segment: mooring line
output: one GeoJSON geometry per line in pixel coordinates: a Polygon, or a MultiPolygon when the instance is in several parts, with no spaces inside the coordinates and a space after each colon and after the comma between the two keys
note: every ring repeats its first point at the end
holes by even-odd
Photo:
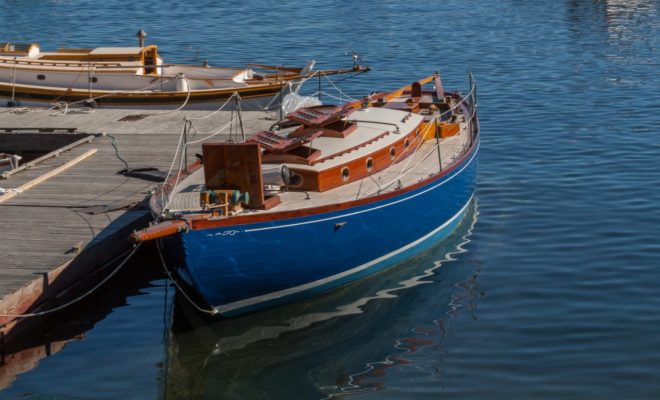
{"type": "Polygon", "coordinates": [[[190,296],[186,292],[179,284],[176,279],[175,280],[168,268],[162,253],[159,241],[156,239],[156,245],[158,250],[159,256],[166,274],[169,278],[174,284],[179,291],[189,303],[199,311],[205,313],[212,315],[216,315],[219,313],[215,308],[207,309],[202,307],[192,300],[190,296]]]}
{"type": "MultiPolygon", "coordinates": [[[[17,314],[0,314],[0,317],[15,318],[25,318],[42,316],[59,311],[76,303],[93,293],[117,273],[137,251],[143,242],[139,242],[134,247],[122,262],[108,275],[100,282],[91,289],[82,295],[64,304],[48,310],[33,313],[17,314]]],[[[111,260],[98,269],[104,268],[117,260],[111,260]]]]}

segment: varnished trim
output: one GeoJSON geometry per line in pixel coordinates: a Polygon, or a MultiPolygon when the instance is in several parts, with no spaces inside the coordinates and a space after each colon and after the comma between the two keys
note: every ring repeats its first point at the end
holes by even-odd
{"type": "MultiPolygon", "coordinates": [[[[456,171],[459,166],[463,166],[456,174],[456,175],[469,165],[477,153],[479,143],[478,138],[472,145],[469,151],[449,167],[437,174],[416,183],[397,190],[370,197],[339,203],[328,205],[296,210],[251,215],[237,216],[225,219],[217,220],[209,220],[205,219],[197,220],[188,220],[189,224],[193,230],[207,229],[219,227],[241,225],[304,217],[319,214],[347,209],[377,202],[405,194],[421,187],[429,185],[439,180],[456,171]]],[[[445,183],[454,178],[453,176],[446,180],[426,189],[425,192],[445,183]]],[[[378,207],[395,204],[409,198],[404,198],[378,207]]],[[[340,217],[331,217],[327,219],[340,218],[340,217]]]]}
{"type": "MultiPolygon", "coordinates": [[[[182,104],[188,96],[188,92],[157,92],[123,91],[92,91],[91,98],[102,97],[96,101],[101,104],[128,104],[132,105],[143,104],[147,105],[160,104],[182,104]]],[[[277,85],[266,85],[258,87],[239,87],[220,89],[191,90],[189,102],[209,102],[228,99],[234,92],[238,92],[244,100],[249,99],[272,96],[278,93],[284,84],[277,85]]],[[[17,85],[13,96],[18,100],[26,100],[51,101],[55,99],[68,102],[84,101],[90,98],[89,90],[57,90],[45,88],[27,88],[17,85]]],[[[12,97],[11,85],[0,84],[0,97],[12,97]]]]}
{"type": "Polygon", "coordinates": [[[185,221],[181,220],[168,220],[155,225],[150,226],[139,231],[134,232],[129,238],[134,242],[140,242],[149,241],[173,235],[188,228],[185,221]]]}
{"type": "Polygon", "coordinates": [[[396,141],[389,147],[376,150],[362,157],[352,160],[346,162],[319,172],[319,192],[327,191],[348,183],[360,180],[375,172],[381,171],[406,158],[411,152],[402,145],[407,138],[416,143],[422,138],[417,132],[422,122],[415,127],[396,141]],[[347,182],[337,179],[338,172],[345,167],[349,167],[351,174],[350,178],[347,182]],[[365,159],[369,157],[375,159],[375,171],[370,172],[366,170],[365,159]],[[388,155],[391,148],[394,148],[397,155],[393,158],[388,155]]]}

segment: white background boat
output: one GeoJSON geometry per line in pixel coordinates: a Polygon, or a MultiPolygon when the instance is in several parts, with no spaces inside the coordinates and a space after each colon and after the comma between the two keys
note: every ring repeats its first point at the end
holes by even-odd
{"type": "Polygon", "coordinates": [[[296,90],[303,80],[317,74],[328,75],[363,72],[369,69],[356,65],[352,68],[311,72],[316,62],[310,61],[304,68],[294,68],[252,64],[242,68],[214,67],[206,65],[167,64],[159,54],[157,45],[143,45],[142,40],[138,47],[100,47],[92,49],[70,48],[47,52],[42,51],[37,44],[0,44],[0,105],[6,106],[29,105],[51,105],[65,102],[67,106],[164,108],[215,109],[236,93],[241,97],[243,109],[263,109],[276,102],[274,98],[287,89],[296,90]]]}

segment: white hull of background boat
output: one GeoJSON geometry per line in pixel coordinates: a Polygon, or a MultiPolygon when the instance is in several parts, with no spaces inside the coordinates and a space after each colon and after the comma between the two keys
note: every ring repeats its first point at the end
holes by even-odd
{"type": "Polygon", "coordinates": [[[54,52],[40,52],[38,46],[5,44],[0,50],[0,105],[7,106],[46,106],[65,103],[69,106],[81,106],[127,108],[161,108],[214,109],[236,93],[244,100],[243,105],[249,109],[262,109],[283,91],[295,91],[304,80],[314,76],[364,72],[369,69],[356,65],[352,68],[311,72],[315,63],[311,60],[304,68],[289,68],[255,64],[242,68],[233,68],[171,64],[165,64],[158,54],[156,46],[124,47],[114,47],[90,49],[61,49],[54,52]]]}

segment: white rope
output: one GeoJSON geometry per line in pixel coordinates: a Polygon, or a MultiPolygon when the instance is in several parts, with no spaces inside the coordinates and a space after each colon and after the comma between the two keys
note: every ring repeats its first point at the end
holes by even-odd
{"type": "MultiPolygon", "coordinates": [[[[177,146],[173,159],[165,179],[163,186],[167,183],[172,175],[172,172],[177,159],[179,157],[179,167],[177,171],[177,177],[170,193],[174,193],[179,182],[179,178],[183,169],[183,165],[184,159],[183,155],[187,150],[188,146],[194,144],[207,140],[223,132],[233,122],[233,118],[226,124],[217,130],[205,137],[191,142],[186,142],[184,145],[184,138],[186,134],[186,125],[190,120],[190,125],[193,129],[192,120],[202,120],[210,117],[226,107],[234,96],[238,96],[239,100],[241,99],[238,93],[234,93],[216,110],[208,116],[195,118],[187,117],[181,134],[177,146]]],[[[161,198],[162,212],[168,207],[171,200],[169,197],[166,203],[164,187],[161,187],[161,198]]]]}
{"type": "Polygon", "coordinates": [[[3,195],[14,192],[14,193],[19,194],[20,194],[24,191],[22,189],[16,188],[11,188],[7,189],[0,187],[0,196],[3,195]]]}
{"type": "Polygon", "coordinates": [[[226,128],[230,126],[236,118],[237,117],[234,117],[226,124],[222,127],[216,131],[201,139],[199,139],[195,141],[187,142],[185,146],[190,146],[188,145],[196,144],[216,136],[226,130],[226,128]]]}
{"type": "MultiPolygon", "coordinates": [[[[302,79],[299,86],[301,86],[311,79],[317,76],[323,76],[339,94],[340,97],[333,96],[323,91],[318,91],[309,97],[314,97],[320,93],[339,101],[340,103],[344,103],[344,97],[351,101],[357,100],[348,95],[339,88],[335,84],[325,72],[321,70],[317,70],[310,75],[306,78],[302,79]]],[[[290,93],[292,93],[291,87],[291,83],[289,80],[289,85],[290,93]]]]}
{"type": "MultiPolygon", "coordinates": [[[[184,154],[185,154],[186,149],[186,145],[184,143],[183,150],[184,152],[181,157],[180,155],[179,160],[179,166],[174,185],[173,185],[170,193],[172,194],[176,193],[176,190],[180,180],[184,166],[184,162],[185,158],[183,155],[184,154]]],[[[169,205],[174,197],[170,196],[169,196],[166,204],[164,205],[163,210],[168,209],[169,209],[169,205]]]]}
{"type": "MultiPolygon", "coordinates": [[[[183,143],[182,149],[181,156],[179,156],[179,166],[174,184],[171,189],[170,193],[175,194],[177,187],[180,182],[181,174],[185,166],[183,165],[185,158],[183,155],[187,150],[189,144],[195,144],[208,139],[220,133],[225,129],[232,123],[233,119],[229,122],[219,130],[211,135],[193,142],[183,143]]],[[[168,201],[163,205],[163,210],[168,209],[171,201],[172,197],[168,196],[168,201]]],[[[166,182],[169,178],[169,172],[166,180],[166,182]]],[[[175,158],[173,161],[177,160],[175,154],[175,158]]],[[[160,192],[163,192],[162,188],[160,192]]]]}
{"type": "MultiPolygon", "coordinates": [[[[147,86],[138,89],[132,90],[125,90],[113,91],[113,92],[83,100],[81,100],[69,103],[62,101],[55,101],[53,107],[47,109],[48,112],[59,107],[64,104],[67,111],[69,107],[77,104],[84,103],[89,101],[93,101],[122,94],[127,94],[144,91],[156,86],[169,82],[169,78],[163,81],[162,78],[160,82],[151,84],[147,86]]],[[[185,105],[187,103],[188,99],[187,97],[185,105]]],[[[78,77],[73,82],[77,81],[78,77]]],[[[64,115],[66,113],[60,114],[60,115],[64,115]]],[[[53,115],[57,115],[59,114],[51,114],[53,115]]],[[[190,94],[189,91],[188,98],[190,94]]]]}
{"type": "Polygon", "coordinates": [[[335,85],[333,81],[330,79],[328,75],[327,75],[322,71],[320,71],[321,75],[331,84],[340,95],[341,97],[342,95],[345,97],[349,100],[351,101],[355,101],[356,99],[353,98],[345,93],[335,85]]]}
{"type": "MultiPolygon", "coordinates": [[[[181,143],[185,134],[185,126],[179,141],[179,144],[166,178],[164,182],[167,182],[171,175],[172,169],[177,158],[180,160],[174,185],[172,185],[171,193],[175,193],[181,177],[181,172],[185,166],[183,165],[184,161],[183,155],[186,152],[189,145],[200,143],[220,134],[235,121],[233,117],[229,122],[213,133],[203,138],[190,142],[185,143],[181,147],[181,143]],[[179,155],[179,150],[181,150],[181,155],[179,155]]],[[[164,194],[164,190],[161,188],[161,204],[164,203],[163,210],[167,209],[172,199],[168,197],[167,203],[165,203],[164,194]]]]}
{"type": "Polygon", "coordinates": [[[159,112],[147,114],[150,115],[162,115],[179,111],[183,109],[187,104],[190,98],[191,94],[191,89],[190,85],[188,81],[185,77],[181,77],[186,83],[187,89],[188,89],[186,98],[185,100],[181,106],[175,109],[171,110],[167,110],[159,112]]]}
{"type": "Polygon", "coordinates": [[[235,96],[237,96],[240,102],[240,96],[238,92],[234,92],[220,107],[213,112],[203,117],[187,117],[189,121],[190,120],[202,120],[207,119],[211,117],[223,109],[235,96]]]}
{"type": "Polygon", "coordinates": [[[322,92],[317,92],[313,95],[309,97],[319,96],[317,95],[320,94],[321,94],[331,98],[337,100],[341,103],[343,103],[345,99],[344,98],[335,96],[324,91],[320,91],[322,92]]]}
{"type": "Polygon", "coordinates": [[[54,116],[70,114],[90,114],[95,112],[95,109],[88,107],[83,107],[72,109],[69,108],[69,104],[65,102],[55,102],[53,106],[48,109],[52,111],[63,110],[60,112],[52,112],[48,115],[54,116]]]}
{"type": "MultiPolygon", "coordinates": [[[[48,310],[33,313],[17,314],[0,314],[0,317],[17,318],[37,317],[53,313],[68,307],[73,304],[78,302],[94,292],[116,274],[138,250],[142,243],[142,241],[135,246],[121,263],[108,275],[100,282],[82,295],[64,304],[48,310]]],[[[103,268],[115,261],[116,259],[105,264],[99,268],[103,268]]]]}
{"type": "Polygon", "coordinates": [[[476,88],[476,83],[470,90],[467,95],[462,98],[459,102],[448,110],[440,114],[441,117],[452,112],[466,102],[467,102],[467,100],[473,96],[473,93],[476,88]]]}
{"type": "MultiPolygon", "coordinates": [[[[186,127],[184,123],[184,127],[180,136],[179,141],[177,145],[176,151],[169,169],[163,184],[161,187],[161,201],[160,203],[163,207],[163,212],[166,206],[165,201],[165,194],[164,185],[166,185],[171,175],[174,165],[179,154],[180,149],[183,142],[184,137],[186,134],[186,127]]],[[[167,203],[169,205],[169,199],[167,203]]]]}
{"type": "MultiPolygon", "coordinates": [[[[300,82],[299,87],[300,87],[309,80],[316,76],[320,74],[321,70],[316,70],[318,71],[315,71],[310,75],[306,78],[301,79],[300,82]]],[[[291,81],[288,81],[288,84],[291,89],[292,84],[291,81]]]]}

